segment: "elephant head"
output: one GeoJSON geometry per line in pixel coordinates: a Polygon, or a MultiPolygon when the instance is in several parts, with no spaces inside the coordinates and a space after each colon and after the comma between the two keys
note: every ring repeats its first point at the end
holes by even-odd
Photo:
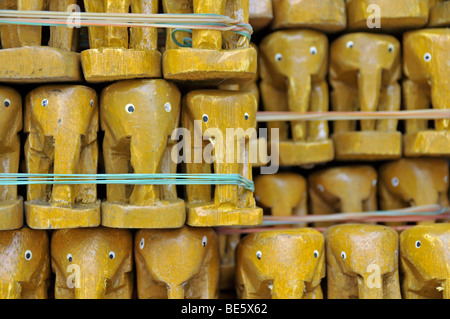
{"type": "MultiPolygon", "coordinates": [[[[334,89],[333,95],[342,94],[340,82],[349,87],[355,88],[358,99],[356,109],[365,112],[379,110],[380,106],[380,94],[383,88],[391,84],[395,84],[401,78],[401,64],[400,43],[394,36],[364,33],[350,33],[340,37],[331,44],[330,53],[330,82],[334,89]]],[[[367,131],[375,130],[375,120],[366,120],[361,122],[361,131],[367,131]]],[[[333,108],[337,109],[337,102],[333,101],[333,108]]],[[[350,108],[349,104],[347,100],[347,108],[350,108]]]]}
{"type": "MultiPolygon", "coordinates": [[[[426,101],[414,108],[428,108],[430,101],[434,109],[446,109],[450,108],[450,80],[448,76],[450,72],[450,29],[428,29],[424,30],[412,31],[405,34],[403,39],[404,55],[403,62],[404,72],[408,79],[415,83],[426,87],[422,90],[415,90],[410,94],[417,95],[423,95],[426,101]]],[[[449,129],[450,119],[437,119],[435,122],[435,129],[439,131],[446,131],[449,129]]],[[[406,104],[407,100],[404,101],[408,109],[412,107],[406,104]]]]}
{"type": "Polygon", "coordinates": [[[293,299],[319,299],[323,297],[320,285],[321,280],[325,275],[325,262],[324,237],[320,232],[309,228],[300,228],[289,230],[274,230],[251,234],[242,239],[238,246],[236,253],[236,290],[239,298],[250,299],[256,298],[293,299]]]}
{"type": "MultiPolygon", "coordinates": [[[[261,92],[264,106],[267,111],[287,111],[296,112],[319,111],[328,111],[328,88],[325,81],[328,65],[328,41],[325,35],[315,31],[307,30],[287,30],[272,33],[263,39],[260,45],[260,58],[261,92]],[[318,90],[322,97],[317,100],[311,97],[318,90]],[[281,97],[274,99],[274,91],[281,97]],[[278,105],[283,105],[287,109],[280,109],[278,105]]],[[[317,132],[309,134],[306,131],[306,121],[296,121],[290,124],[294,141],[302,141],[328,138],[328,127],[324,124],[316,129],[317,132]]]]}
{"type": "Polygon", "coordinates": [[[379,185],[380,207],[383,210],[390,210],[418,206],[422,206],[438,204],[444,207],[448,207],[448,191],[449,187],[448,182],[449,174],[449,170],[447,161],[443,159],[423,158],[404,158],[399,160],[387,163],[382,165],[379,170],[379,185]]]}
{"type": "Polygon", "coordinates": [[[52,269],[56,276],[55,285],[55,299],[128,299],[132,298],[133,283],[133,237],[129,230],[99,227],[95,228],[61,229],[54,232],[51,239],[52,269]]]}
{"type": "MultiPolygon", "coordinates": [[[[25,148],[25,157],[28,173],[47,173],[62,174],[96,174],[98,158],[97,136],[98,126],[98,115],[97,96],[95,90],[84,86],[74,85],[56,85],[39,87],[28,94],[26,98],[26,109],[24,123],[24,130],[28,135],[25,148]]],[[[89,204],[96,202],[96,184],[90,185],[54,185],[51,191],[44,185],[28,185],[27,201],[47,201],[50,193],[50,204],[61,207],[72,207],[78,202],[89,204]]]]}
{"type": "Polygon", "coordinates": [[[344,224],[330,227],[325,232],[327,268],[328,299],[349,299],[353,298],[366,299],[401,299],[398,269],[398,233],[388,226],[355,224],[344,224]]]}
{"type": "Polygon", "coordinates": [[[276,216],[307,215],[307,183],[305,178],[298,174],[286,172],[282,172],[274,175],[260,175],[255,178],[255,198],[261,207],[270,209],[271,215],[276,216]]]}
{"type": "MultiPolygon", "coordinates": [[[[337,213],[357,213],[367,211],[373,211],[377,209],[377,172],[373,167],[362,165],[360,166],[347,166],[330,168],[312,173],[308,178],[308,182],[310,202],[310,213],[319,215],[337,213]]],[[[330,226],[330,223],[315,223],[316,226],[330,226]]]]}
{"type": "Polygon", "coordinates": [[[441,224],[425,225],[420,225],[412,227],[404,231],[400,235],[400,245],[401,269],[404,276],[402,284],[403,294],[406,299],[450,299],[450,224],[446,223],[441,224]]]}
{"type": "Polygon", "coordinates": [[[182,228],[171,230],[139,230],[135,237],[135,257],[137,272],[137,281],[138,297],[142,299],[155,298],[184,299],[214,299],[218,297],[219,273],[219,253],[217,237],[214,231],[210,228],[194,228],[186,226],[182,228]]]}
{"type": "Polygon", "coordinates": [[[22,229],[4,231],[0,232],[0,264],[2,265],[0,269],[0,299],[46,299],[49,285],[50,269],[49,236],[46,230],[34,230],[27,227],[20,228],[22,229]]]}

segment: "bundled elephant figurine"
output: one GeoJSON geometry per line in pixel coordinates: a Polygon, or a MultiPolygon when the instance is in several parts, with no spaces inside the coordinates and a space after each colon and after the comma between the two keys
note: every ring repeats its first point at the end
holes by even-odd
{"type": "Polygon", "coordinates": [[[239,243],[236,253],[236,289],[238,297],[244,299],[323,299],[323,294],[320,284],[325,275],[325,255],[324,238],[322,234],[316,230],[309,228],[297,228],[299,229],[265,231],[248,235],[239,243]]]}
{"type": "MultiPolygon", "coordinates": [[[[25,160],[27,172],[31,174],[97,174],[98,154],[97,133],[99,125],[98,120],[98,104],[96,90],[80,85],[56,85],[39,87],[28,94],[26,100],[26,109],[24,123],[24,131],[28,134],[25,146],[25,160]]],[[[30,183],[27,187],[27,200],[25,204],[26,221],[31,228],[46,229],[85,227],[97,227],[100,223],[100,200],[97,200],[97,190],[95,184],[64,184],[56,176],[54,185],[39,184],[37,179],[30,178],[34,183],[30,183]]]]}
{"type": "MultiPolygon", "coordinates": [[[[96,26],[94,27],[89,27],[89,39],[90,49],[81,52],[81,60],[84,76],[87,82],[96,83],[138,78],[157,78],[161,76],[161,54],[157,49],[157,41],[158,37],[156,28],[146,27],[136,27],[132,28],[112,26],[96,26]]],[[[93,13],[99,12],[111,13],[158,14],[158,0],[84,0],[86,12],[93,13]]]]}
{"type": "MultiPolygon", "coordinates": [[[[0,128],[0,173],[18,173],[20,153],[20,141],[18,133],[22,130],[22,98],[20,94],[12,88],[0,86],[0,109],[2,113],[0,128]]],[[[23,198],[17,194],[17,185],[0,185],[0,230],[8,230],[21,228],[23,224],[23,198]]]]}
{"type": "MultiPolygon", "coordinates": [[[[41,46],[42,38],[42,26],[7,24],[3,24],[0,28],[0,36],[3,49],[0,50],[0,82],[33,83],[56,82],[77,82],[83,79],[80,62],[80,54],[76,52],[76,42],[75,28],[67,26],[50,26],[50,33],[49,46],[41,46]]],[[[76,6],[78,0],[1,0],[0,9],[5,10],[46,11],[54,11],[71,12],[76,6]]]]}
{"type": "MultiPolygon", "coordinates": [[[[330,51],[330,83],[333,89],[331,96],[332,110],[340,112],[357,111],[367,112],[384,111],[399,111],[401,104],[401,88],[398,82],[402,73],[401,62],[400,43],[394,36],[364,33],[351,33],[342,36],[332,43],[330,51]]],[[[344,120],[334,122],[333,138],[337,160],[383,160],[400,158],[402,154],[402,135],[397,129],[398,119],[381,119],[379,120],[359,120],[360,130],[357,129],[357,121],[344,120]]]]}
{"type": "Polygon", "coordinates": [[[26,227],[16,230],[0,231],[0,299],[47,299],[47,291],[50,284],[50,263],[49,236],[46,230],[34,230],[26,227]]]}
{"type": "MultiPolygon", "coordinates": [[[[263,39],[260,45],[260,72],[261,80],[260,87],[264,111],[288,112],[328,112],[328,86],[325,78],[328,70],[328,39],[324,34],[309,30],[286,30],[272,33],[263,39]]],[[[333,144],[329,137],[328,121],[310,121],[272,122],[268,123],[269,133],[273,129],[279,129],[279,166],[287,166],[308,165],[330,161],[334,159],[334,151],[333,144]]]]}
{"type": "MultiPolygon", "coordinates": [[[[193,29],[192,34],[176,29],[168,29],[166,44],[166,50],[163,55],[163,72],[165,80],[192,81],[214,85],[226,83],[241,83],[249,81],[255,76],[257,69],[257,53],[246,36],[229,31],[225,32],[209,29],[193,29]],[[189,45],[183,43],[186,37],[192,37],[192,47],[185,47],[189,45]]],[[[249,23],[249,0],[162,0],[164,13],[171,14],[215,14],[224,15],[245,23],[249,23]]]]}
{"type": "MultiPolygon", "coordinates": [[[[172,132],[178,127],[180,116],[180,108],[181,94],[175,85],[160,79],[154,80],[132,80],[117,82],[107,87],[102,91],[100,107],[101,111],[101,126],[105,133],[103,144],[103,151],[106,174],[124,174],[133,173],[140,174],[177,173],[177,158],[172,159],[172,149],[175,143],[171,138],[172,132]]],[[[185,222],[185,208],[184,201],[178,198],[175,185],[138,185],[108,184],[107,189],[107,201],[102,203],[102,224],[109,227],[130,228],[177,228],[183,226],[185,222]]]]}
{"type": "MultiPolygon", "coordinates": [[[[441,110],[450,108],[450,81],[449,77],[450,67],[448,60],[450,53],[450,29],[426,29],[406,33],[403,38],[404,56],[404,72],[407,78],[403,81],[404,101],[406,110],[415,110],[432,108],[441,110]]],[[[406,133],[404,137],[404,152],[406,157],[431,156],[448,156],[450,152],[450,118],[434,119],[434,125],[429,128],[427,119],[414,119],[406,121],[406,133]]]]}

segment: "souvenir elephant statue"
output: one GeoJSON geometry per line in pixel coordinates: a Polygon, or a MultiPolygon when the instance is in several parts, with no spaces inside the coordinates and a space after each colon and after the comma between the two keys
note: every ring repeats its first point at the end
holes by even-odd
{"type": "Polygon", "coordinates": [[[238,297],[244,299],[323,299],[323,294],[320,284],[325,275],[325,259],[324,238],[322,234],[316,230],[308,228],[299,228],[290,230],[273,230],[250,234],[241,240],[236,251],[236,289],[238,297]]]}
{"type": "MultiPolygon", "coordinates": [[[[402,74],[401,63],[400,43],[394,36],[366,33],[350,33],[340,37],[331,44],[330,55],[330,83],[333,89],[331,94],[332,110],[340,112],[355,111],[369,112],[384,111],[399,111],[401,104],[401,88],[398,82],[402,74]]],[[[398,158],[402,156],[401,133],[397,131],[398,119],[381,119],[379,120],[359,120],[360,130],[357,130],[357,121],[351,120],[334,121],[333,139],[336,151],[336,160],[380,160],[398,158]]]]}
{"type": "MultiPolygon", "coordinates": [[[[81,60],[83,71],[86,81],[93,83],[114,81],[127,79],[142,78],[157,78],[161,77],[161,53],[157,51],[158,45],[158,40],[157,29],[152,27],[140,27],[132,28],[112,26],[91,26],[89,29],[89,39],[90,49],[82,51],[81,56],[81,60]]],[[[158,0],[84,0],[84,4],[86,12],[93,13],[99,12],[104,13],[121,13],[148,14],[158,14],[158,0]]]]}
{"type": "MultiPolygon", "coordinates": [[[[168,29],[166,44],[166,50],[163,55],[163,73],[165,79],[189,82],[193,81],[211,85],[215,85],[227,83],[241,83],[249,81],[255,76],[257,69],[257,54],[254,48],[250,46],[250,39],[244,35],[229,31],[223,32],[219,30],[207,29],[194,29],[191,34],[179,29],[168,29]],[[191,44],[185,41],[189,36],[191,44]]],[[[224,15],[245,23],[249,23],[249,0],[162,0],[164,13],[171,14],[215,14],[224,15]]]]}
{"type": "Polygon", "coordinates": [[[325,233],[327,269],[327,299],[401,299],[398,265],[398,233],[388,226],[361,224],[343,224],[333,226],[327,229],[325,233]]]}
{"type": "MultiPolygon", "coordinates": [[[[406,33],[403,38],[404,56],[404,72],[407,78],[403,83],[405,109],[412,110],[427,109],[431,107],[435,109],[450,109],[450,82],[448,76],[450,69],[447,58],[450,54],[450,29],[426,29],[406,33]]],[[[429,156],[447,156],[450,152],[450,135],[449,131],[450,119],[446,118],[435,119],[433,128],[428,128],[428,119],[412,119],[406,121],[406,133],[404,137],[404,152],[406,157],[429,156]]]]}
{"type": "Polygon", "coordinates": [[[2,266],[0,268],[0,299],[47,299],[47,291],[49,286],[50,276],[50,266],[49,237],[47,231],[43,230],[34,230],[26,227],[16,230],[8,230],[0,232],[0,262],[2,266]]]}
{"type": "MultiPolygon", "coordinates": [[[[105,88],[102,92],[100,106],[100,118],[101,126],[105,133],[103,144],[103,149],[106,173],[111,174],[135,173],[139,174],[176,173],[177,162],[172,159],[171,152],[174,143],[171,139],[172,132],[179,127],[181,94],[175,85],[163,80],[132,80],[117,82],[105,88]]],[[[109,227],[130,228],[177,228],[183,226],[185,222],[185,210],[184,201],[177,198],[176,186],[109,184],[107,188],[107,201],[102,203],[102,224],[109,227]]]]}
{"type": "Polygon", "coordinates": [[[133,290],[133,237],[129,230],[99,227],[95,228],[61,229],[54,232],[51,239],[52,270],[56,276],[55,283],[55,299],[131,299],[133,290]]]}
{"type": "Polygon", "coordinates": [[[137,275],[137,282],[138,298],[143,299],[155,298],[160,299],[164,298],[175,299],[217,299],[219,291],[219,254],[217,236],[211,228],[195,228],[186,226],[178,229],[168,230],[141,229],[136,233],[134,246],[137,275]]]}
{"type": "MultiPolygon", "coordinates": [[[[328,40],[324,34],[309,30],[286,30],[272,33],[263,39],[260,45],[260,74],[261,80],[260,87],[264,111],[293,112],[328,112],[328,86],[325,78],[327,73],[328,65],[328,40]]],[[[290,125],[285,122],[268,122],[269,133],[272,129],[279,129],[279,160],[280,166],[289,166],[313,164],[330,161],[334,158],[333,145],[329,137],[328,121],[291,121],[290,125]]]]}
{"type": "MultiPolygon", "coordinates": [[[[429,158],[404,158],[399,160],[383,164],[379,170],[379,190],[378,188],[380,208],[383,210],[391,210],[419,206],[424,206],[437,204],[443,207],[448,207],[449,171],[448,163],[445,159],[429,158]]],[[[429,222],[419,222],[423,224],[429,222]]]]}
{"type": "Polygon", "coordinates": [[[450,15],[448,14],[450,11],[450,1],[448,0],[429,0],[431,8],[430,11],[428,26],[431,27],[449,27],[450,25],[450,15]]]}
{"type": "MultiPolygon", "coordinates": [[[[22,99],[20,94],[12,88],[0,86],[0,108],[3,116],[0,120],[0,173],[18,173],[20,158],[20,141],[18,133],[22,130],[22,99]]],[[[0,185],[0,230],[8,230],[21,228],[23,224],[23,198],[17,194],[17,185],[0,185]]]]}
{"type": "MultiPolygon", "coordinates": [[[[335,167],[317,171],[309,175],[308,180],[310,210],[310,214],[317,215],[323,215],[337,213],[358,213],[368,211],[377,211],[377,172],[373,167],[364,165],[351,166],[335,167]]],[[[317,222],[313,224],[318,227],[331,226],[333,222],[317,222]]]]}
{"type": "MultiPolygon", "coordinates": [[[[182,112],[182,127],[188,130],[190,137],[184,137],[184,161],[186,165],[186,173],[193,174],[211,173],[211,164],[214,163],[214,174],[238,174],[252,181],[252,166],[249,160],[250,146],[250,140],[256,139],[256,116],[257,106],[255,97],[251,93],[234,91],[216,90],[197,90],[189,92],[185,97],[182,112]]],[[[187,224],[191,226],[251,225],[256,225],[262,223],[262,209],[256,207],[252,191],[237,185],[216,185],[213,200],[211,192],[211,185],[186,185],[186,192],[187,224]]]]}
{"type": "Polygon", "coordinates": [[[403,273],[402,288],[404,299],[450,299],[450,272],[449,268],[450,262],[450,223],[440,223],[442,224],[422,225],[418,225],[403,231],[400,235],[400,259],[401,272],[403,273]]]}
{"type": "Polygon", "coordinates": [[[337,32],[345,30],[347,24],[347,20],[345,6],[345,0],[328,0],[324,1],[310,0],[273,0],[274,16],[272,26],[273,29],[298,28],[314,29],[322,32],[331,33],[337,32]]]}
{"type": "MultiPolygon", "coordinates": [[[[77,35],[74,30],[78,29],[67,26],[51,26],[48,46],[41,46],[42,40],[42,26],[3,24],[0,28],[0,37],[2,45],[0,52],[0,81],[4,82],[29,83],[58,82],[69,82],[82,81],[83,77],[80,64],[80,54],[76,52],[77,35]]],[[[76,6],[78,0],[1,0],[0,9],[5,10],[44,11],[54,11],[71,12],[76,6]]]]}
{"type": "MultiPolygon", "coordinates": [[[[31,174],[51,173],[56,174],[97,174],[98,152],[97,138],[98,124],[98,110],[96,90],[83,86],[77,85],[57,85],[39,87],[28,94],[26,100],[26,109],[24,123],[24,131],[28,134],[25,146],[25,159],[27,172],[31,174]]],[[[25,205],[27,224],[32,228],[53,228],[94,227],[100,225],[100,201],[97,201],[96,184],[83,184],[79,185],[63,184],[46,185],[42,184],[29,184],[27,190],[27,201],[25,205]]]]}

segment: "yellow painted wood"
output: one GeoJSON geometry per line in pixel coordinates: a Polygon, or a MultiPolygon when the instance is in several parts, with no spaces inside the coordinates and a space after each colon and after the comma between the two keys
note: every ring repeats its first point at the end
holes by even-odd
{"type": "Polygon", "coordinates": [[[442,1],[443,0],[435,0],[436,3],[435,6],[432,6],[430,11],[429,22],[428,26],[433,27],[449,27],[450,25],[450,1],[446,0],[442,1]]]}
{"type": "Polygon", "coordinates": [[[266,27],[272,22],[273,16],[273,9],[272,0],[249,0],[249,22],[253,28],[254,32],[258,32],[266,27]]]}

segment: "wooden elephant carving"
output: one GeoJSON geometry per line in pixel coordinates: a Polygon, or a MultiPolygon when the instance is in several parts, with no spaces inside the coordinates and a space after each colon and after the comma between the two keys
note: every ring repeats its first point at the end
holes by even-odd
{"type": "MultiPolygon", "coordinates": [[[[211,173],[213,168],[215,174],[238,174],[252,181],[252,165],[249,161],[250,140],[256,137],[256,116],[257,106],[255,97],[251,93],[234,91],[216,90],[197,90],[190,92],[185,96],[182,109],[182,127],[189,131],[190,138],[185,138],[185,148],[189,155],[185,156],[186,173],[193,174],[211,173]]],[[[216,185],[213,197],[211,185],[186,185],[186,192],[187,224],[191,226],[256,225],[262,223],[262,209],[255,206],[255,200],[251,191],[241,186],[235,185],[216,185]]]]}
{"type": "MultiPolygon", "coordinates": [[[[132,80],[117,82],[105,88],[102,93],[100,107],[101,125],[106,134],[103,143],[103,151],[106,173],[111,174],[135,173],[139,174],[176,173],[177,169],[177,162],[172,159],[172,148],[175,144],[171,139],[172,132],[178,127],[180,116],[180,105],[181,95],[176,86],[164,80],[132,80]]],[[[175,185],[128,185],[112,184],[107,186],[107,201],[102,203],[102,224],[109,227],[130,228],[177,228],[183,226],[185,222],[185,208],[184,201],[178,198],[175,185]]]]}
{"type": "Polygon", "coordinates": [[[99,227],[95,228],[61,229],[54,232],[51,239],[51,247],[52,269],[56,276],[55,283],[55,299],[131,299],[133,290],[133,237],[129,230],[99,227]]]}
{"type": "MultiPolygon", "coordinates": [[[[341,112],[356,111],[368,112],[383,111],[399,111],[401,104],[401,88],[398,82],[402,73],[401,62],[400,43],[395,37],[388,35],[361,33],[350,33],[340,37],[332,43],[330,51],[330,83],[333,89],[331,94],[332,110],[341,112]]],[[[336,160],[379,160],[399,158],[402,154],[402,140],[401,133],[397,131],[398,119],[381,119],[379,120],[359,120],[360,130],[357,129],[358,121],[343,120],[334,122],[333,139],[336,151],[336,160]]]]}
{"type": "Polygon", "coordinates": [[[47,231],[43,230],[34,230],[26,227],[16,230],[0,231],[0,299],[47,299],[47,292],[50,282],[50,264],[49,237],[47,231]]]}
{"type": "MultiPolygon", "coordinates": [[[[306,30],[286,30],[272,33],[263,39],[260,45],[260,72],[261,80],[260,87],[264,111],[291,112],[328,112],[328,86],[325,78],[328,70],[328,40],[325,35],[316,31],[306,30]]],[[[308,165],[331,161],[334,157],[333,143],[329,138],[328,121],[310,121],[268,122],[269,133],[272,129],[279,129],[279,162],[280,166],[308,165]]]]}
{"type": "MultiPolygon", "coordinates": [[[[202,30],[194,29],[191,36],[188,32],[174,32],[173,28],[167,30],[166,50],[163,55],[163,71],[165,80],[192,81],[217,85],[221,83],[241,83],[249,81],[254,77],[257,70],[257,55],[255,49],[250,46],[249,40],[246,36],[237,34],[230,31],[222,33],[221,31],[208,29],[202,30]],[[192,37],[192,47],[179,47],[185,37],[192,37]],[[178,44],[173,40],[175,38],[178,44]]],[[[240,20],[244,23],[249,23],[249,0],[162,0],[164,13],[173,14],[217,14],[240,20]]]]}
{"type": "Polygon", "coordinates": [[[289,230],[273,230],[250,234],[241,240],[238,246],[236,254],[236,288],[238,297],[244,299],[322,299],[323,295],[320,283],[325,274],[325,259],[324,238],[322,234],[316,230],[308,228],[300,228],[289,230]]]}
{"type": "MultiPolygon", "coordinates": [[[[309,175],[308,181],[310,204],[309,208],[310,214],[319,215],[338,213],[358,213],[366,211],[377,211],[377,172],[373,167],[364,165],[351,166],[335,167],[317,171],[309,175]]],[[[331,226],[333,222],[317,222],[313,224],[318,227],[331,226]]]]}
{"type": "MultiPolygon", "coordinates": [[[[416,110],[432,108],[437,109],[450,109],[450,81],[449,77],[450,67],[448,60],[450,53],[450,29],[426,29],[406,33],[403,38],[404,56],[404,71],[406,78],[403,83],[404,99],[404,105],[407,110],[416,110]]],[[[430,126],[428,119],[412,119],[406,121],[406,133],[404,137],[404,152],[406,157],[431,156],[448,156],[450,152],[450,118],[434,119],[434,125],[430,126]]]]}
{"type": "Polygon", "coordinates": [[[429,0],[431,8],[430,11],[428,27],[450,27],[450,0],[429,0]]]}
{"type": "MultiPolygon", "coordinates": [[[[0,173],[18,173],[20,153],[20,140],[18,134],[22,129],[22,98],[20,94],[12,88],[0,86],[0,108],[2,115],[0,119],[0,173]]],[[[0,230],[19,229],[23,224],[23,198],[17,194],[17,185],[0,185],[0,230]]]]}
{"type": "Polygon", "coordinates": [[[272,0],[249,0],[249,22],[254,30],[254,32],[258,32],[266,27],[272,22],[273,16],[273,7],[272,0]]]}
{"type": "Polygon", "coordinates": [[[186,226],[182,228],[170,230],[140,230],[136,233],[134,249],[137,272],[137,281],[138,297],[142,299],[161,299],[165,298],[174,299],[218,299],[219,287],[219,253],[217,236],[211,228],[195,228],[186,226]]]}
{"type": "MultiPolygon", "coordinates": [[[[156,28],[144,27],[132,27],[132,28],[112,26],[89,27],[89,39],[90,49],[86,50],[81,53],[81,61],[86,81],[93,83],[100,82],[107,82],[127,79],[142,78],[156,78],[161,76],[161,54],[157,49],[157,43],[158,37],[156,28]]],[[[84,0],[86,12],[93,13],[98,12],[115,13],[154,14],[158,13],[158,0],[84,0]]]]}
{"type": "Polygon", "coordinates": [[[397,232],[387,226],[356,224],[344,224],[330,227],[325,231],[327,270],[327,283],[328,299],[401,299],[398,265],[399,261],[398,247],[399,243],[397,232]]]}
{"type": "MultiPolygon", "coordinates": [[[[75,52],[77,39],[74,29],[66,26],[51,26],[48,46],[41,46],[42,38],[42,26],[7,24],[3,24],[0,28],[0,36],[3,49],[0,49],[0,82],[32,83],[55,82],[69,82],[82,81],[83,77],[80,62],[80,54],[75,52]]],[[[47,11],[55,11],[72,12],[71,7],[77,4],[77,0],[1,0],[0,9],[6,10],[47,11]]]]}
{"type": "Polygon", "coordinates": [[[450,299],[450,223],[441,223],[443,224],[423,225],[418,225],[403,231],[400,235],[400,244],[401,270],[403,274],[402,289],[403,295],[405,299],[450,299]]]}
{"type": "MultiPolygon", "coordinates": [[[[98,107],[96,91],[85,86],[75,85],[40,86],[28,94],[26,100],[26,110],[24,124],[24,131],[28,134],[25,146],[25,159],[27,172],[31,174],[97,174],[98,152],[97,137],[98,125],[98,107]]],[[[56,184],[52,185],[38,184],[29,184],[27,188],[27,200],[25,204],[25,209],[27,224],[32,228],[53,228],[94,227],[100,225],[100,202],[97,198],[96,184],[56,184]]]]}

